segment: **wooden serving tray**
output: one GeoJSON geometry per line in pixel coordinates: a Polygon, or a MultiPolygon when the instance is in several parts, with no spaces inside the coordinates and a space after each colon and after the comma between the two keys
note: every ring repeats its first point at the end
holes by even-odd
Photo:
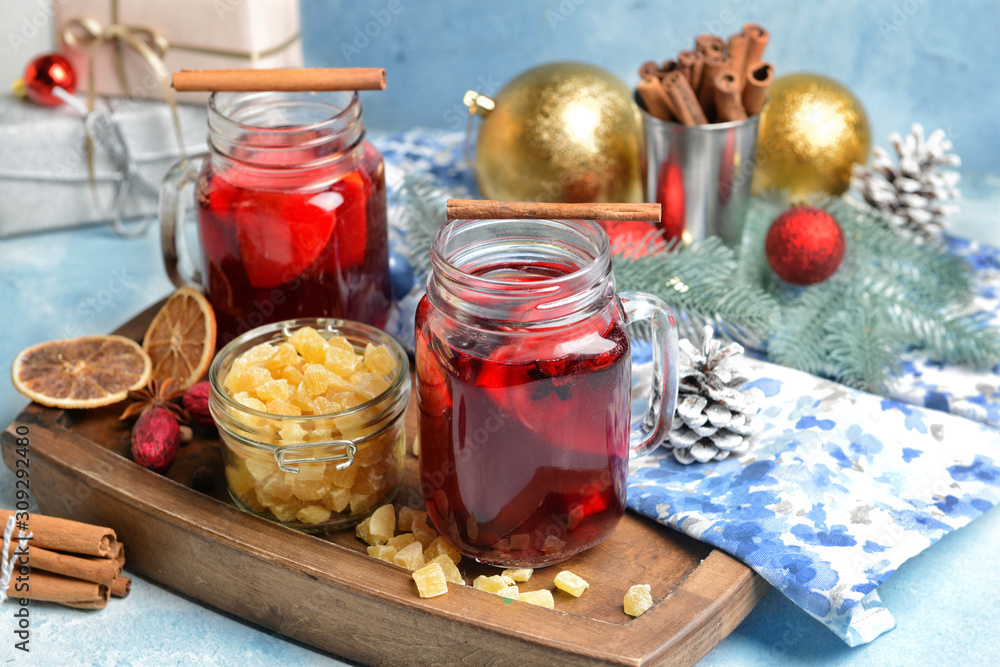
{"type": "MultiPolygon", "coordinates": [[[[556,567],[540,569],[522,589],[552,588],[552,578],[562,569],[570,569],[592,584],[580,599],[555,591],[555,611],[509,600],[468,587],[452,586],[447,595],[421,600],[408,571],[369,557],[351,529],[322,538],[303,534],[237,510],[228,497],[217,438],[202,433],[181,449],[167,477],[145,470],[130,459],[128,426],[118,420],[123,405],[88,411],[63,411],[32,404],[2,434],[3,461],[14,470],[16,427],[28,427],[32,491],[43,513],[112,527],[127,546],[127,568],[193,598],[326,651],[369,664],[519,664],[574,665],[600,663],[620,665],[693,664],[730,633],[767,591],[769,585],[744,565],[724,553],[630,512],[606,542],[556,567]],[[656,604],[638,619],[623,613],[623,593],[635,583],[650,583],[656,604]],[[194,471],[205,465],[215,472],[214,487],[206,494],[191,489],[194,471]]],[[[404,486],[395,504],[421,506],[415,457],[409,455],[404,486]]],[[[139,341],[159,303],[116,331],[139,341]]],[[[499,570],[465,560],[458,566],[469,583],[477,575],[499,570]]],[[[416,410],[412,401],[406,417],[409,445],[416,430],[416,410]]]]}

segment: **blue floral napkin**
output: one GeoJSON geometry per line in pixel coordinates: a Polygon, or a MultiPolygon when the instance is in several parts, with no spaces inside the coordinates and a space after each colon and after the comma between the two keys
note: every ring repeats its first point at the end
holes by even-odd
{"type": "MultiPolygon", "coordinates": [[[[746,454],[720,462],[683,466],[664,448],[631,464],[629,482],[630,508],[735,555],[852,646],[867,642],[896,625],[876,590],[901,564],[956,528],[963,526],[1000,500],[1000,432],[990,426],[1000,426],[1000,376],[995,369],[979,372],[937,363],[915,352],[905,357],[904,372],[893,382],[889,399],[871,395],[805,373],[748,358],[752,383],[766,394],[762,414],[765,427],[746,454]]],[[[376,141],[385,158],[397,305],[389,330],[412,350],[414,309],[424,289],[408,266],[407,229],[399,224],[402,202],[396,197],[406,172],[422,172],[458,197],[476,195],[475,181],[464,158],[463,133],[417,130],[389,135],[376,141]]],[[[970,258],[977,270],[979,289],[975,307],[1000,318],[1000,251],[954,240],[953,250],[970,258]]],[[[633,351],[634,371],[642,376],[644,349],[633,351]]]]}

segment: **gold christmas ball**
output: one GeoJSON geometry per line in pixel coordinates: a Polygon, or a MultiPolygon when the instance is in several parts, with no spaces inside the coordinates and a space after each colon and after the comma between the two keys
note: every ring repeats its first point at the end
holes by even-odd
{"type": "Polygon", "coordinates": [[[797,73],[778,78],[772,84],[767,105],[761,113],[756,165],[753,184],[755,195],[770,189],[783,190],[791,200],[801,199],[812,193],[823,193],[835,196],[843,193],[849,186],[852,163],[867,163],[871,140],[868,118],[860,102],[846,87],[827,77],[808,73],[797,73]]]}
{"type": "Polygon", "coordinates": [[[512,201],[583,202],[642,202],[640,152],[642,144],[641,120],[628,88],[612,74],[595,66],[579,63],[563,62],[539,66],[521,74],[502,88],[494,100],[485,99],[470,91],[465,100],[483,115],[476,148],[475,166],[480,192],[488,199],[512,201]]]}

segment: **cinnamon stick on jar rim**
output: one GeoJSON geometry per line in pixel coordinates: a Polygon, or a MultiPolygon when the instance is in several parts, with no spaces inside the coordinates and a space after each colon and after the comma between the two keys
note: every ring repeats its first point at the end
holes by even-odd
{"type": "Polygon", "coordinates": [[[748,115],[754,115],[760,112],[766,102],[769,88],[773,80],[774,67],[769,63],[758,63],[756,67],[750,71],[742,97],[743,104],[748,115]]]}
{"type": "Polygon", "coordinates": [[[724,122],[747,119],[747,113],[743,106],[736,76],[734,72],[726,70],[717,74],[715,81],[715,98],[717,113],[719,121],[724,122]]]}
{"type": "Polygon", "coordinates": [[[222,91],[239,92],[262,91],[327,91],[384,90],[386,86],[385,68],[296,68],[274,69],[249,69],[183,70],[173,73],[173,87],[178,91],[222,91]]]}
{"type": "Polygon", "coordinates": [[[661,218],[661,205],[657,203],[561,203],[537,202],[513,202],[484,200],[448,199],[446,206],[446,216],[448,220],[498,219],[544,219],[567,220],[581,219],[592,220],[641,221],[659,222],[661,218]]]}

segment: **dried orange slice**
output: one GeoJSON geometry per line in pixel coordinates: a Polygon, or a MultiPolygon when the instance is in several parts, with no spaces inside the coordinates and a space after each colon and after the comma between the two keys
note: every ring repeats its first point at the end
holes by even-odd
{"type": "Polygon", "coordinates": [[[150,358],[136,342],[121,336],[93,336],[44,342],[20,351],[12,365],[12,381],[16,389],[33,400],[46,406],[71,409],[99,407],[115,403],[125,398],[130,390],[136,390],[148,383],[152,367],[150,358]]]}
{"type": "Polygon", "coordinates": [[[180,288],[171,295],[152,321],[145,335],[142,347],[148,354],[153,364],[152,379],[162,383],[171,377],[176,378],[175,388],[186,389],[198,382],[206,372],[214,356],[216,337],[216,322],[214,312],[210,304],[200,292],[189,288],[180,288]]]}

